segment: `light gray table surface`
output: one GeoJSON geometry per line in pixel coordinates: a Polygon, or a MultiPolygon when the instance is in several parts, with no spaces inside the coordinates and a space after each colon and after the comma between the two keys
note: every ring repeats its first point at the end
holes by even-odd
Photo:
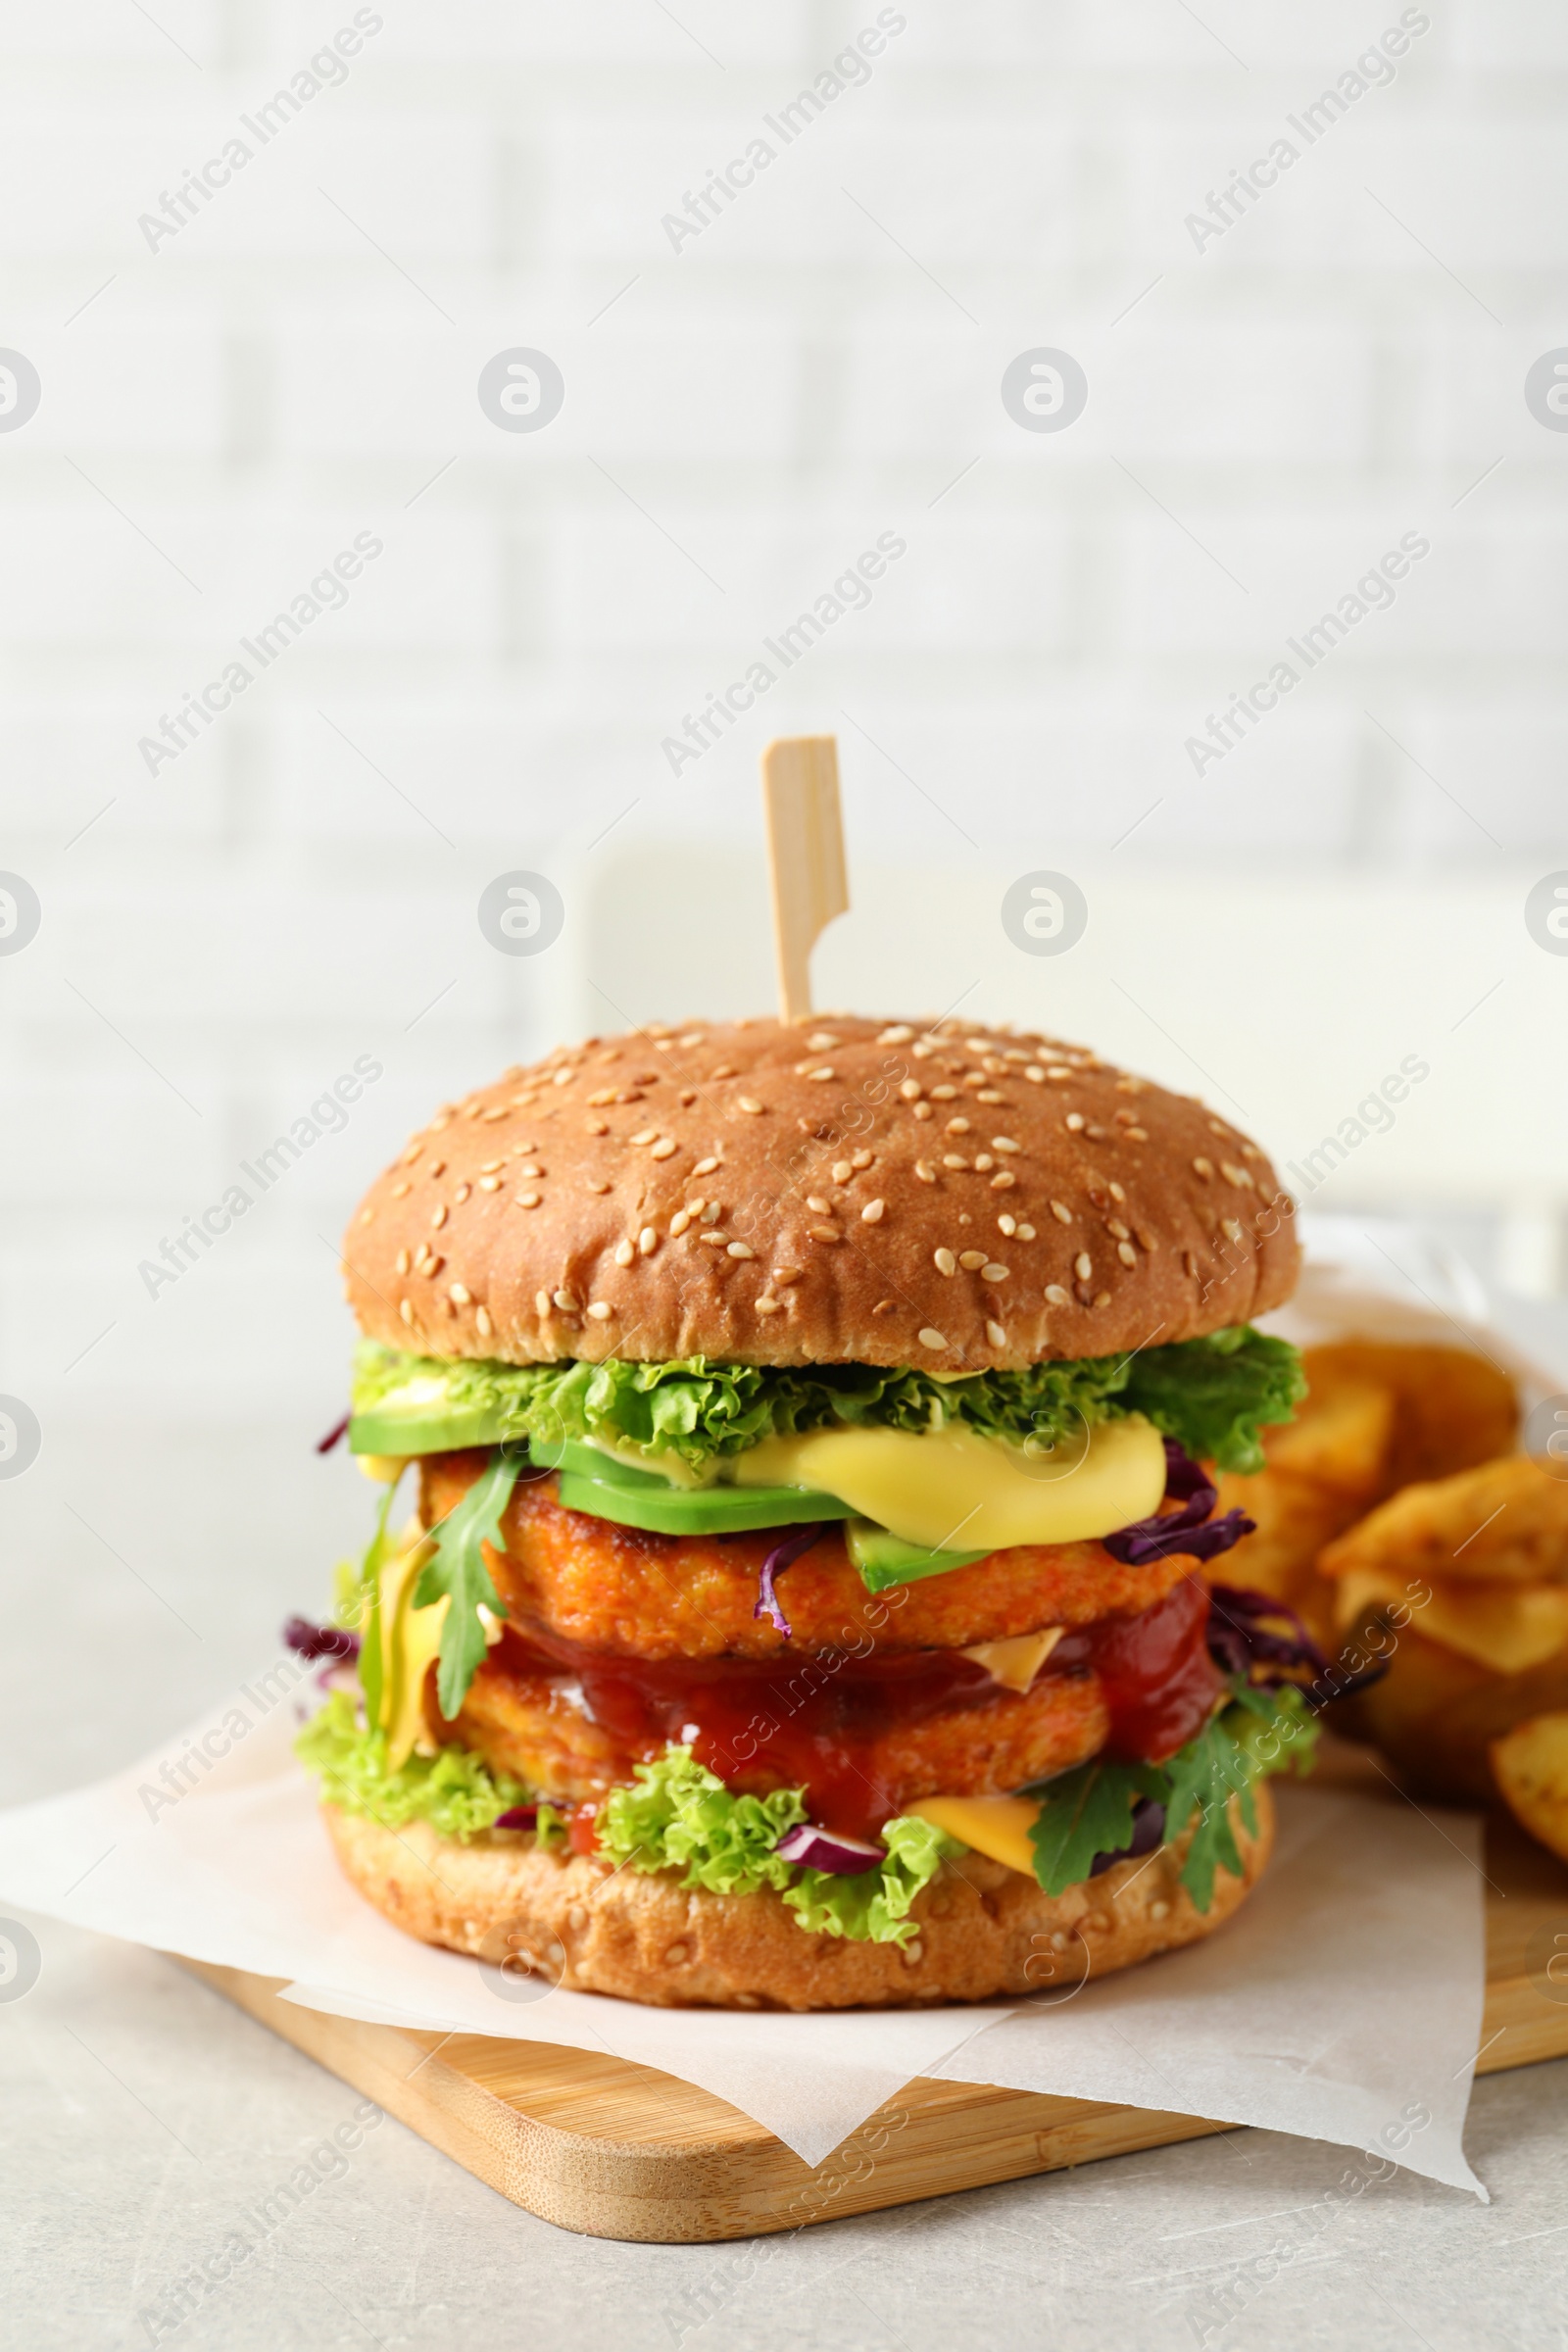
{"type": "MultiPolygon", "coordinates": [[[[389,2118],[279,2228],[259,2234],[255,2212],[308,2152],[354,2115],[359,2096],[160,1956],[33,1918],[43,1966],[25,1997],[0,2002],[0,2346],[88,2352],[162,2342],[188,2352],[348,2352],[362,2346],[597,2352],[597,2347],[933,2348],[954,2342],[1148,2352],[1182,2347],[1462,2352],[1568,2352],[1568,2060],[1493,2077],[1476,2088],[1466,2148],[1493,2197],[1491,2206],[1402,2173],[1329,2210],[1349,2152],[1250,2130],[766,2239],[714,2247],[639,2246],[570,2236],[516,2209],[389,2118]],[[178,2282],[246,2227],[262,2242],[175,2325],[178,2282]],[[1238,2280],[1235,2322],[1203,2338],[1210,2288],[1238,2280]]],[[[24,1478],[0,1488],[1,1802],[78,1783],[127,1762],[271,1655],[283,1612],[319,1603],[327,1563],[363,1534],[365,1492],[340,1463],[312,1457],[305,1412],[287,1428],[147,1433],[124,1427],[62,1437],[24,1478]]]]}

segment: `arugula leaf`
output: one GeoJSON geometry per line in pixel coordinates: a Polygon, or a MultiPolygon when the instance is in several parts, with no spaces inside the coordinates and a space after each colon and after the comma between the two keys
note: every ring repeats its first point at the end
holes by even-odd
{"type": "Polygon", "coordinates": [[[1245,1324],[1183,1343],[1144,1349],[1131,1359],[1121,1400],[1125,1410],[1142,1411],[1163,1435],[1176,1439],[1195,1459],[1215,1461],[1222,1470],[1252,1473],[1264,1467],[1259,1425],[1289,1421],[1307,1388],[1298,1352],[1290,1343],[1245,1324]]]}
{"type": "Polygon", "coordinates": [[[1128,1844],[1132,1835],[1134,1802],[1138,1796],[1161,1797],[1165,1778],[1160,1768],[1099,1757],[1047,1783],[1041,1794],[1040,1810],[1029,1834],[1034,1850],[1036,1875],[1045,1890],[1053,1896],[1089,1878],[1097,1854],[1118,1852],[1128,1844]]]}
{"type": "Polygon", "coordinates": [[[482,1555],[481,1544],[487,1540],[498,1551],[506,1548],[500,1524],[521,1467],[521,1459],[498,1448],[486,1470],[431,1533],[432,1552],[420,1569],[413,1598],[415,1608],[423,1608],[448,1595],[451,1602],[442,1628],[439,1656],[438,1698],[442,1716],[450,1722],[456,1716],[488,1646],[477,1609],[481,1603],[498,1615],[505,1614],[482,1555]]]}

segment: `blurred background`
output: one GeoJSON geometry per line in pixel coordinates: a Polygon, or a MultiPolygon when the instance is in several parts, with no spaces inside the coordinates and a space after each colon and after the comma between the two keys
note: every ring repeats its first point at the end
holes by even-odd
{"type": "Polygon", "coordinates": [[[1214,1102],[1266,1142],[1311,1208],[1418,1218],[1543,1315],[1562,1294],[1568,1188],[1568,693],[1563,684],[1568,441],[1568,16],[1545,0],[1242,6],[1241,0],[990,0],[984,11],[778,0],[270,4],[265,0],[77,0],[67,10],[1,5],[0,631],[1,1391],[25,1408],[0,1494],[16,1795],[122,1759],[270,1654],[283,1607],[319,1605],[331,1554],[363,1540],[366,1499],[351,1470],[310,1447],[341,1408],[348,1343],[333,1248],[358,1192],[433,1102],[569,1033],[772,1005],[756,756],[773,733],[838,734],[854,905],[817,951],[817,1003],[1047,1023],[1214,1102]],[[91,1705],[46,1715],[35,1670],[71,1625],[91,1705]],[[520,941],[484,914],[518,878],[553,912],[520,941]],[[250,1199],[208,1247],[177,1238],[238,1186],[250,1199]]]}

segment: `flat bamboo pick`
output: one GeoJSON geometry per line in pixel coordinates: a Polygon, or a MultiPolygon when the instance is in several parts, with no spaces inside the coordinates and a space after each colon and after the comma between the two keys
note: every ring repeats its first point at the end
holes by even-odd
{"type": "Polygon", "coordinates": [[[788,1023],[810,1018],[809,956],[812,946],[826,925],[849,907],[839,795],[836,738],[830,735],[774,740],[762,752],[761,771],[769,855],[781,1016],[788,1023]]]}

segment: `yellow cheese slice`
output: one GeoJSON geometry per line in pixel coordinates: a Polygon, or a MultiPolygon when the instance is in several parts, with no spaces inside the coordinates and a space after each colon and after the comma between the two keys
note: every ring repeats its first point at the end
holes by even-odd
{"type": "Polygon", "coordinates": [[[958,1654],[981,1665],[1001,1686],[1018,1692],[1028,1692],[1040,1668],[1065,1631],[1065,1627],[1055,1626],[1031,1634],[969,1645],[958,1654]]]}
{"type": "Polygon", "coordinates": [[[928,1821],[979,1852],[1032,1879],[1035,1875],[1033,1850],[1028,1834],[1040,1812],[1037,1799],[1019,1796],[943,1797],[938,1795],[904,1807],[905,1814],[928,1821]]]}
{"type": "Polygon", "coordinates": [[[1396,1625],[1404,1625],[1500,1675],[1524,1673],[1568,1646],[1568,1587],[1540,1585],[1501,1586],[1434,1579],[1408,1579],[1391,1570],[1352,1570],[1338,1581],[1336,1617],[1342,1632],[1371,1607],[1392,1609],[1396,1625]]]}
{"type": "Polygon", "coordinates": [[[422,1539],[397,1553],[383,1568],[380,1583],[383,1670],[380,1722],[387,1734],[387,1768],[397,1771],[416,1746],[423,1752],[433,1752],[423,1714],[423,1689],[428,1668],[438,1654],[442,1626],[450,1603],[446,1595],[431,1606],[415,1609],[412,1592],[426,1552],[422,1539]]]}
{"type": "Polygon", "coordinates": [[[957,1425],[923,1433],[877,1428],[835,1428],[764,1440],[732,1461],[735,1484],[796,1486],[832,1494],[906,1542],[934,1549],[986,1551],[1024,1544],[1053,1544],[1096,1538],[1156,1511],[1165,1490],[1166,1466],[1162,1439],[1150,1423],[1136,1415],[1104,1422],[1052,1452],[1034,1455],[957,1425]]]}

